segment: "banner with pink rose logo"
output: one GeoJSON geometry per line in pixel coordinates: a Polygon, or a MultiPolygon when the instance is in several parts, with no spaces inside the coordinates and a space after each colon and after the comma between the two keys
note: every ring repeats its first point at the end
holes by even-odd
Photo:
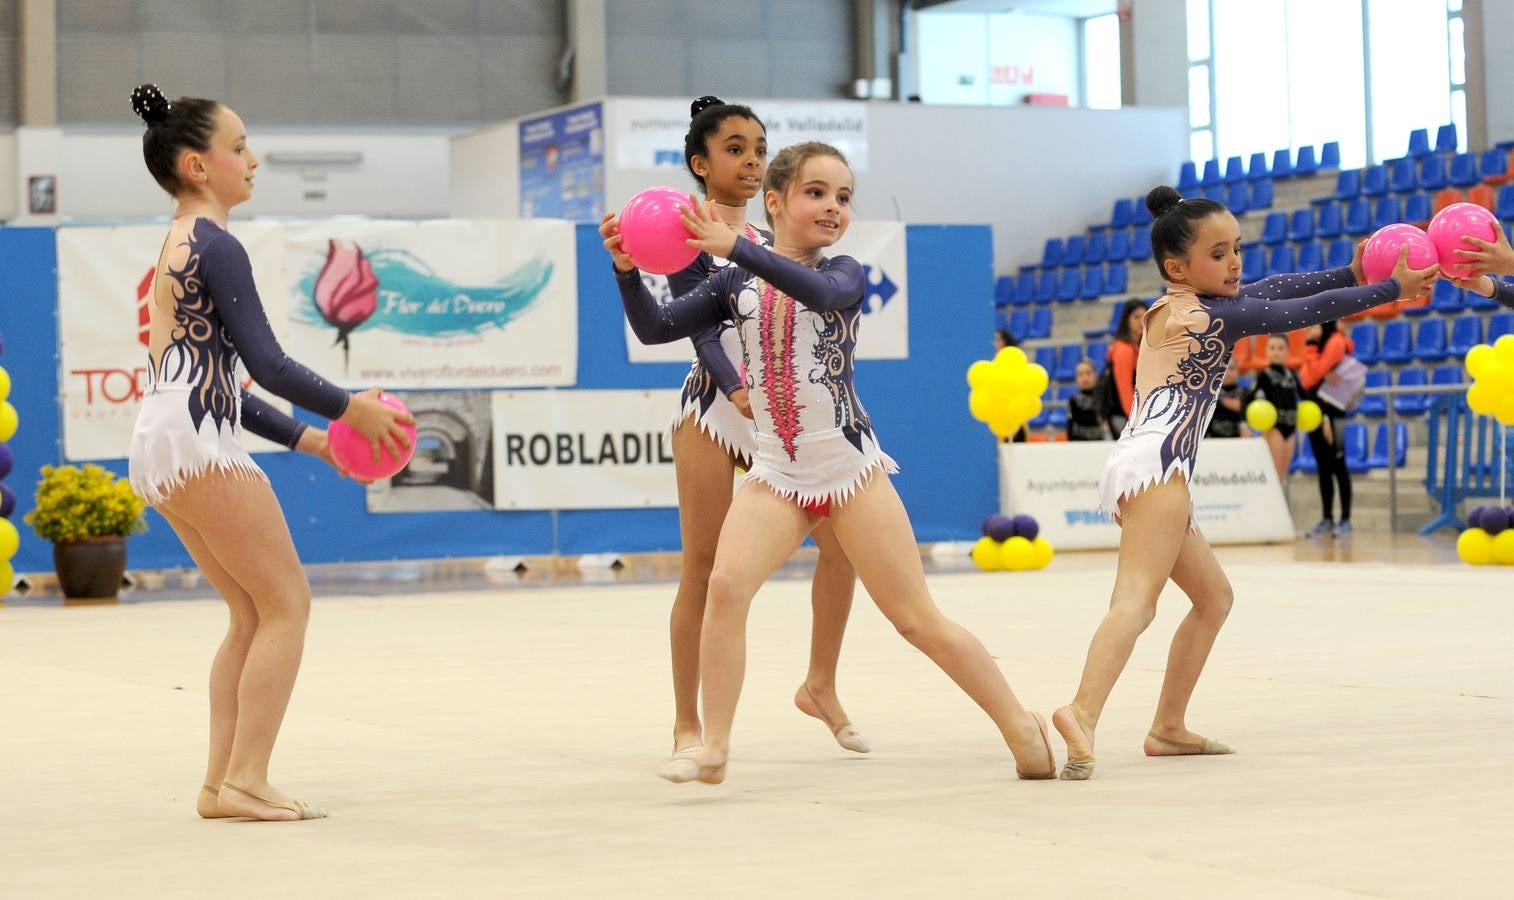
{"type": "Polygon", "coordinates": [[[577,301],[575,236],[572,223],[546,220],[439,220],[435,221],[328,221],[286,225],[286,271],[289,301],[289,353],[347,388],[379,386],[389,389],[572,386],[577,378],[577,301]]]}

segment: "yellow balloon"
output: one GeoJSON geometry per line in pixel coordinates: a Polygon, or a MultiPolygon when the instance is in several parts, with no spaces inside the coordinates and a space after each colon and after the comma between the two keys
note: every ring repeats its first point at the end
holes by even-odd
{"type": "Polygon", "coordinates": [[[1044,367],[1035,363],[1031,363],[1027,367],[1032,374],[1033,378],[1031,385],[1031,392],[1035,397],[1040,397],[1047,391],[1050,382],[1049,375],[1044,367]]]}
{"type": "Polygon", "coordinates": [[[987,423],[991,431],[1001,440],[1007,439],[1017,432],[1022,423],[1018,423],[1005,416],[999,415],[993,418],[987,423]]]}
{"type": "Polygon", "coordinates": [[[1456,543],[1457,554],[1464,562],[1475,566],[1486,565],[1493,561],[1493,538],[1480,528],[1471,528],[1461,533],[1456,543]]]}
{"type": "Polygon", "coordinates": [[[1493,561],[1500,565],[1514,565],[1514,529],[1505,529],[1492,539],[1491,550],[1493,561]]]}
{"type": "Polygon", "coordinates": [[[0,442],[9,441],[16,433],[19,423],[18,414],[13,405],[5,401],[0,401],[0,442]]]}
{"type": "Polygon", "coordinates": [[[1309,400],[1305,400],[1298,403],[1297,408],[1297,429],[1301,432],[1308,433],[1319,427],[1323,419],[1323,413],[1318,404],[1309,400]]]}
{"type": "Polygon", "coordinates": [[[7,401],[11,385],[11,380],[7,370],[2,366],[0,366],[0,401],[7,401]]]}
{"type": "Polygon", "coordinates": [[[1514,370],[1514,334],[1504,334],[1493,345],[1496,357],[1508,367],[1514,370]]]}
{"type": "Polygon", "coordinates": [[[988,537],[983,537],[976,542],[971,552],[971,557],[974,563],[981,569],[985,571],[998,571],[1002,566],[999,543],[988,537]]]}
{"type": "Polygon", "coordinates": [[[1032,552],[1032,567],[1039,570],[1047,567],[1052,561],[1054,557],[1054,549],[1048,540],[1043,536],[1038,536],[1031,542],[1032,552]]]}
{"type": "Polygon", "coordinates": [[[1487,385],[1491,390],[1498,391],[1504,387],[1504,383],[1514,367],[1505,364],[1501,358],[1493,357],[1488,359],[1482,364],[1480,373],[1476,378],[1476,382],[1487,385]]]}
{"type": "Polygon", "coordinates": [[[1277,411],[1274,405],[1262,398],[1251,402],[1246,408],[1246,422],[1254,429],[1261,432],[1268,431],[1275,426],[1277,419],[1277,411]]]}
{"type": "Polygon", "coordinates": [[[1473,412],[1479,415],[1488,415],[1493,413],[1497,402],[1497,397],[1492,388],[1478,380],[1468,389],[1467,400],[1469,406],[1473,412]]]}
{"type": "Polygon", "coordinates": [[[1042,401],[1039,397],[1033,397],[1030,401],[1028,410],[1027,421],[1034,419],[1042,413],[1044,406],[1042,401]]]}
{"type": "Polygon", "coordinates": [[[15,574],[11,564],[7,561],[0,561],[0,597],[3,597],[11,591],[15,580],[15,574]]]}
{"type": "Polygon", "coordinates": [[[14,524],[7,519],[0,519],[0,561],[11,559],[19,549],[20,535],[14,524]]]}
{"type": "Polygon", "coordinates": [[[1028,359],[1025,353],[1019,347],[1006,347],[998,351],[994,360],[995,365],[1005,366],[1011,369],[1022,367],[1027,364],[1028,359]]]}
{"type": "Polygon", "coordinates": [[[1030,541],[1023,537],[1015,536],[1005,541],[1000,549],[1000,555],[1002,568],[1012,571],[1022,571],[1031,568],[1034,558],[1034,550],[1030,541]]]}
{"type": "Polygon", "coordinates": [[[986,392],[992,397],[1006,397],[1013,392],[1012,381],[1013,370],[1005,366],[992,363],[982,376],[984,382],[978,389],[986,392]]]}
{"type": "Polygon", "coordinates": [[[1480,377],[1484,365],[1495,356],[1494,348],[1487,344],[1479,344],[1470,349],[1466,355],[1464,363],[1467,372],[1475,379],[1480,377]]]}
{"type": "Polygon", "coordinates": [[[980,388],[970,392],[969,399],[969,409],[972,416],[980,422],[989,423],[998,410],[992,402],[986,390],[980,388]]]}
{"type": "Polygon", "coordinates": [[[974,389],[983,387],[993,366],[991,362],[984,360],[974,361],[967,371],[967,381],[970,387],[974,389]]]}
{"type": "Polygon", "coordinates": [[[1514,425],[1514,393],[1505,393],[1497,402],[1492,413],[1499,423],[1506,426],[1514,425]]]}

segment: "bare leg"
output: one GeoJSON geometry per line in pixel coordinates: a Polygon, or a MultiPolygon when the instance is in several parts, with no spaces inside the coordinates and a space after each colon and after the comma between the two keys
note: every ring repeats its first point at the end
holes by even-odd
{"type": "Polygon", "coordinates": [[[1170,575],[1188,530],[1190,503],[1187,484],[1179,474],[1124,501],[1121,506],[1122,531],[1115,585],[1108,613],[1093,637],[1075,700],[1055,712],[1052,720],[1067,742],[1068,763],[1062,774],[1063,779],[1081,780],[1091,776],[1093,764],[1093,733],[1106,702],[1138,639],[1154,618],[1157,600],[1170,575]]]}
{"type": "Polygon", "coordinates": [[[734,463],[727,452],[690,417],[673,432],[672,445],[678,489],[682,568],[669,625],[675,707],[674,752],[699,745],[703,739],[698,708],[700,641],[708,584],[720,529],[731,503],[734,463]]]}
{"type": "Polygon", "coordinates": [[[854,596],[856,573],[827,521],[821,520],[810,534],[820,551],[812,584],[812,634],[809,666],[805,681],[795,694],[795,704],[801,711],[824,722],[843,747],[858,752],[868,752],[870,748],[857,730],[853,727],[837,696],[836,679],[839,655],[854,596]]]}
{"type": "Polygon", "coordinates": [[[213,660],[209,682],[209,698],[210,712],[208,761],[202,787],[197,793],[196,809],[203,818],[224,818],[218,807],[217,794],[227,769],[237,720],[237,693],[244,662],[258,623],[258,617],[252,599],[217,561],[193,526],[168,511],[160,509],[194,560],[199,570],[216,589],[227,603],[229,615],[228,629],[213,660]]]}
{"type": "Polygon", "coordinates": [[[236,703],[236,723],[219,800],[220,812],[268,820],[285,820],[308,817],[297,803],[268,784],[268,765],[300,665],[311,594],[277,500],[270,486],[263,481],[212,474],[193,479],[178,489],[161,507],[194,529],[218,564],[252,599],[258,621],[243,662],[236,703]]]}
{"type": "Polygon", "coordinates": [[[1286,439],[1275,429],[1271,429],[1263,434],[1263,439],[1267,444],[1277,471],[1280,483],[1285,484],[1292,453],[1292,438],[1286,439]]]}
{"type": "Polygon", "coordinates": [[[876,472],[849,501],[832,511],[831,522],[836,536],[880,610],[908,642],[926,654],[990,716],[1015,758],[1017,771],[1036,777],[1056,769],[1038,720],[1025,710],[1010,689],[1001,670],[975,636],[937,609],[927,587],[917,545],[904,507],[887,476],[876,472]]]}
{"type": "Polygon", "coordinates": [[[1150,735],[1146,740],[1145,751],[1148,756],[1205,752],[1206,739],[1186,729],[1185,716],[1193,691],[1217,636],[1233,604],[1233,591],[1211,548],[1199,533],[1188,532],[1172,571],[1172,579],[1190,599],[1193,607],[1178,627],[1172,642],[1161,694],[1150,735]]]}

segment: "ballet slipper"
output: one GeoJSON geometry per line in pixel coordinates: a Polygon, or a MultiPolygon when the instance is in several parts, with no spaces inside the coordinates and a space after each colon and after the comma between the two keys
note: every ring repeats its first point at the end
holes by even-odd
{"type": "MultiPolygon", "coordinates": [[[[231,790],[248,798],[273,808],[285,810],[294,813],[297,817],[296,821],[313,820],[327,817],[327,811],[300,800],[295,800],[290,804],[278,803],[226,782],[222,786],[222,791],[231,790]]],[[[265,821],[291,821],[289,820],[261,820],[265,821]]],[[[261,818],[256,816],[242,816],[250,818],[261,818]]]]}
{"type": "Polygon", "coordinates": [[[202,784],[201,793],[207,794],[211,797],[212,807],[216,811],[208,815],[203,812],[197,811],[201,818],[209,819],[226,818],[231,817],[218,811],[218,798],[219,788],[208,783],[202,784]]]}
{"type": "Polygon", "coordinates": [[[1027,773],[1016,767],[1017,777],[1023,780],[1049,780],[1058,778],[1058,771],[1049,739],[1049,735],[1046,720],[1040,713],[1030,713],[1036,721],[1047,755],[1047,771],[1040,773],[1027,773]]]}
{"type": "Polygon", "coordinates": [[[1094,730],[1086,725],[1077,710],[1069,705],[1056,711],[1052,720],[1066,742],[1072,729],[1076,729],[1077,734],[1089,746],[1089,753],[1085,756],[1073,756],[1070,740],[1068,757],[1059,775],[1062,780],[1087,780],[1093,774],[1095,759],[1092,749],[1094,744],[1094,730]]]}
{"type": "Polygon", "coordinates": [[[1163,751],[1154,753],[1147,749],[1146,756],[1212,755],[1227,755],[1235,753],[1234,749],[1224,743],[1204,737],[1201,742],[1188,742],[1174,741],[1163,737],[1153,730],[1147,734],[1147,741],[1159,744],[1163,751]]]}
{"type": "Polygon", "coordinates": [[[718,766],[703,765],[695,757],[695,753],[701,748],[695,747],[680,751],[672,758],[657,768],[657,776],[676,785],[696,781],[708,784],[721,784],[726,776],[727,763],[723,762],[718,766]]]}
{"type": "Polygon", "coordinates": [[[848,721],[838,724],[833,724],[816,701],[805,682],[800,689],[803,696],[803,703],[796,694],[796,706],[807,715],[819,719],[828,728],[839,745],[845,749],[861,754],[869,753],[872,748],[860,731],[848,721]]]}

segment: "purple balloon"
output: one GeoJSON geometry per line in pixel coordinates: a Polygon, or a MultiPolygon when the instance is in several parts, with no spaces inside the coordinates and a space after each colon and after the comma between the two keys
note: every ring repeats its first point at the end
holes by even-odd
{"type": "Polygon", "coordinates": [[[15,495],[8,485],[0,484],[0,518],[10,518],[15,509],[16,501],[15,495]]]}
{"type": "Polygon", "coordinates": [[[0,442],[0,479],[7,477],[13,468],[14,460],[13,454],[7,444],[0,442]]]}
{"type": "Polygon", "coordinates": [[[1013,517],[1013,534],[1033,542],[1039,534],[1039,525],[1033,517],[1024,514],[1013,517]]]}
{"type": "Polygon", "coordinates": [[[1496,536],[1511,525],[1509,513],[1501,508],[1493,507],[1486,508],[1481,519],[1481,528],[1491,536],[1496,536]]]}
{"type": "Polygon", "coordinates": [[[4,337],[3,332],[0,332],[0,355],[3,355],[4,349],[4,337]]]}
{"type": "Polygon", "coordinates": [[[1009,517],[999,514],[993,514],[984,519],[982,526],[983,535],[999,542],[1007,540],[1014,535],[1013,523],[1009,517]]]}
{"type": "Polygon", "coordinates": [[[1477,529],[1482,527],[1481,521],[1486,509],[1483,507],[1476,507],[1469,511],[1467,518],[1468,527],[1472,529],[1477,529]]]}

